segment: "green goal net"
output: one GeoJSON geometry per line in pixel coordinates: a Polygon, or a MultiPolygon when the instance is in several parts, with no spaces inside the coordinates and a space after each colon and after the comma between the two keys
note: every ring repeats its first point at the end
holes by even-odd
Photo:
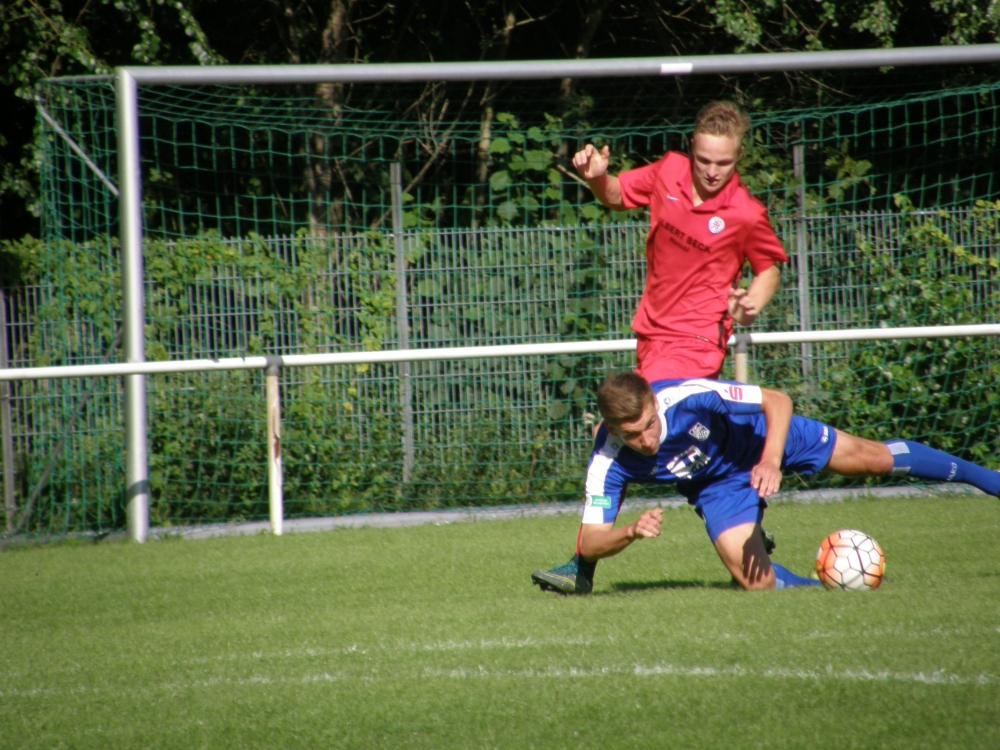
{"type": "MultiPolygon", "coordinates": [[[[587,82],[588,94],[560,100],[547,84],[456,84],[349,87],[142,88],[140,92],[147,358],[172,359],[389,349],[399,346],[389,165],[401,164],[409,344],[415,348],[626,338],[644,279],[646,217],[640,212],[609,215],[570,172],[568,158],[586,140],[611,146],[615,170],[650,162],[669,149],[683,150],[700,98],[624,95],[614,82],[587,82]]],[[[791,258],[778,295],[754,330],[825,329],[994,322],[999,308],[997,123],[1000,85],[989,84],[892,97],[883,92],[811,109],[758,106],[740,175],[766,205],[791,258]]],[[[579,499],[594,417],[594,389],[608,372],[633,367],[634,355],[601,354],[411,364],[413,468],[406,482],[399,365],[306,368],[282,372],[283,458],[287,517],[579,499]]],[[[9,290],[11,366],[117,361],[120,298],[113,85],[107,78],[48,80],[39,95],[45,145],[42,279],[30,288],[9,290]]],[[[907,436],[994,466],[1000,453],[1000,348],[995,338],[756,347],[751,354],[751,379],[792,392],[801,412],[871,437],[907,436]]],[[[267,517],[267,491],[263,375],[245,372],[148,377],[152,524],[173,525],[267,517]]],[[[122,394],[119,380],[18,382],[13,394],[19,530],[60,532],[115,529],[124,524],[122,394]]]]}

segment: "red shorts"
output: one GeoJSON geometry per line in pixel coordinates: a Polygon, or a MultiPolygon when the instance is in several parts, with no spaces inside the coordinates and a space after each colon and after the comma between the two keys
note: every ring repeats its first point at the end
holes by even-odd
{"type": "Polygon", "coordinates": [[[664,379],[719,378],[727,350],[699,338],[688,337],[666,340],[637,337],[637,363],[636,372],[650,383],[664,379]]]}

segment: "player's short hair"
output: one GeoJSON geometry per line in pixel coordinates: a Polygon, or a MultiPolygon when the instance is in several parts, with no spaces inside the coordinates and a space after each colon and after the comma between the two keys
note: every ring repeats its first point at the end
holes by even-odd
{"type": "Polygon", "coordinates": [[[744,136],[751,129],[751,120],[748,114],[732,101],[713,101],[702,108],[696,116],[693,134],[703,133],[708,135],[733,137],[740,143],[744,136]]]}
{"type": "Polygon", "coordinates": [[[599,388],[597,394],[598,409],[602,417],[607,424],[616,428],[622,423],[636,421],[641,417],[647,404],[655,399],[651,386],[643,377],[631,372],[626,372],[609,377],[599,388]]]}

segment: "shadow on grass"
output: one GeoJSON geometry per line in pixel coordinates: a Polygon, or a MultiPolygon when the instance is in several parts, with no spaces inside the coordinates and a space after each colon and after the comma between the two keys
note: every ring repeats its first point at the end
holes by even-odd
{"type": "Polygon", "coordinates": [[[618,593],[662,589],[670,590],[695,588],[706,589],[739,590],[727,582],[712,582],[688,580],[661,580],[659,581],[637,581],[615,582],[611,584],[611,591],[603,592],[595,592],[596,595],[605,594],[605,595],[618,593]]]}

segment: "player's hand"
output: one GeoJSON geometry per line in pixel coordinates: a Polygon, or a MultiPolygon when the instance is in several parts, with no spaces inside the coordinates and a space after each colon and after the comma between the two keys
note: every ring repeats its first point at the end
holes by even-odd
{"type": "Polygon", "coordinates": [[[645,538],[654,538],[660,535],[662,520],[662,508],[656,508],[645,511],[635,523],[632,535],[633,540],[645,538]]]}
{"type": "Polygon", "coordinates": [[[763,460],[751,469],[750,476],[750,484],[758,493],[759,497],[763,499],[769,497],[777,492],[780,487],[782,476],[779,462],[770,460],[763,460]]]}
{"type": "Polygon", "coordinates": [[[727,304],[729,313],[733,320],[740,324],[745,326],[751,324],[759,313],[760,308],[756,301],[748,295],[747,289],[737,288],[731,288],[728,292],[727,304]]]}
{"type": "Polygon", "coordinates": [[[584,149],[576,153],[571,162],[579,174],[586,180],[596,179],[606,175],[609,163],[610,151],[606,144],[599,152],[592,144],[587,144],[584,149]]]}

